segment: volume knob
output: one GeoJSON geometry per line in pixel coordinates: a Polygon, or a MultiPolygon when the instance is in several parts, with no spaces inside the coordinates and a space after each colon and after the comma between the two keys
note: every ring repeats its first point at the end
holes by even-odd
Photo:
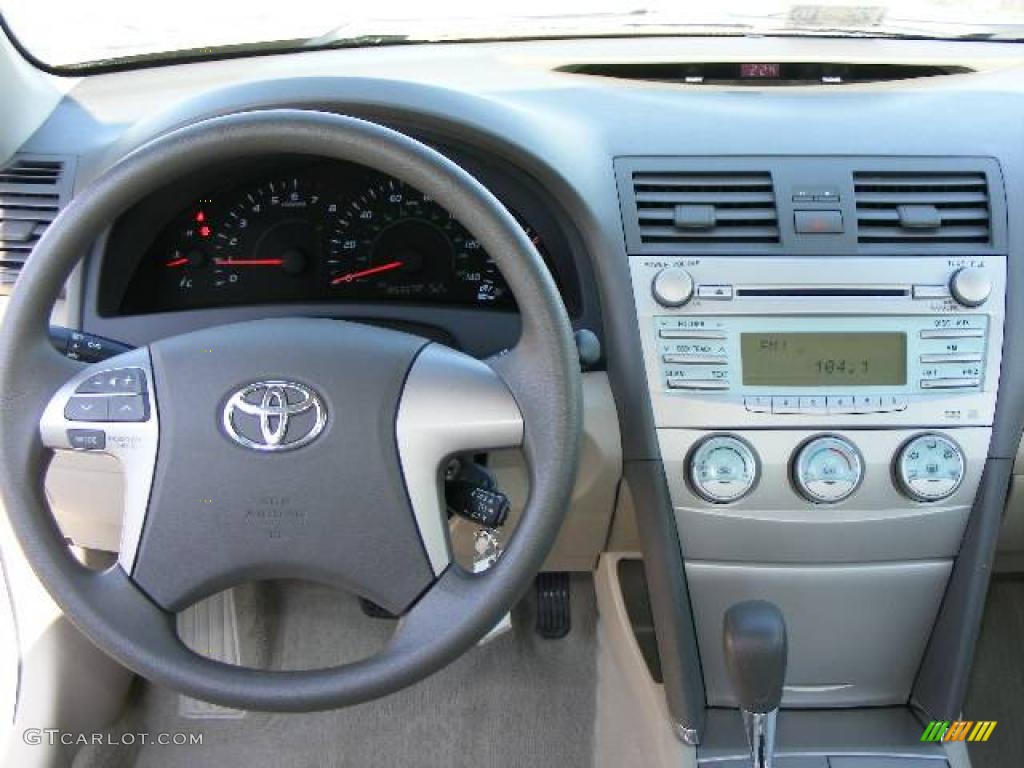
{"type": "Polygon", "coordinates": [[[992,287],[991,281],[985,270],[969,267],[958,269],[950,278],[950,292],[954,299],[963,306],[972,308],[980,306],[986,302],[991,293],[992,287]]]}
{"type": "Polygon", "coordinates": [[[685,270],[679,268],[672,267],[663,269],[655,275],[652,284],[652,292],[655,299],[662,306],[672,308],[684,306],[692,298],[694,291],[694,282],[691,275],[685,270]]]}

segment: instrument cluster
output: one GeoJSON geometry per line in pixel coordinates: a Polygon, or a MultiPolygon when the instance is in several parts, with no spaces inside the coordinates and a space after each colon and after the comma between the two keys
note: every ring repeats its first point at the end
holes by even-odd
{"type": "MultiPolygon", "coordinates": [[[[119,309],[124,315],[233,305],[341,300],[441,304],[512,309],[515,305],[508,287],[489,254],[462,224],[423,192],[385,174],[349,164],[322,161],[269,170],[259,178],[230,184],[214,193],[194,198],[168,222],[152,242],[127,285],[119,309]]],[[[551,257],[541,236],[522,221],[524,229],[551,268],[551,257]]]]}

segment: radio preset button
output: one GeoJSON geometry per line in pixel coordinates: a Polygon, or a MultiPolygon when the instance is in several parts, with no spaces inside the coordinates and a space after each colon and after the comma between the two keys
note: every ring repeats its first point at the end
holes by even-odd
{"type": "Polygon", "coordinates": [[[803,396],[799,398],[799,410],[801,414],[814,415],[824,415],[828,413],[827,405],[825,396],[803,396]]]}
{"type": "Polygon", "coordinates": [[[851,412],[855,414],[872,413],[881,411],[882,405],[882,398],[878,395],[857,395],[853,397],[853,404],[851,412]]]}
{"type": "Polygon", "coordinates": [[[800,398],[796,396],[772,396],[772,414],[800,414],[800,398]]]}
{"type": "Polygon", "coordinates": [[[772,413],[772,397],[760,395],[758,396],[749,396],[744,398],[744,404],[747,411],[755,413],[772,413]]]}
{"type": "Polygon", "coordinates": [[[854,405],[854,397],[849,395],[830,395],[826,397],[826,405],[828,413],[833,414],[847,414],[851,413],[854,405]]]}

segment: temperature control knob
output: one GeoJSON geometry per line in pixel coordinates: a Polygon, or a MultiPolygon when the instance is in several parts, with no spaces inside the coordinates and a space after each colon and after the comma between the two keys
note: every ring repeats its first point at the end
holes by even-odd
{"type": "Polygon", "coordinates": [[[684,306],[692,298],[694,291],[694,282],[691,275],[685,269],[670,267],[661,270],[655,276],[652,283],[652,292],[656,301],[664,307],[672,308],[684,306]]]}
{"type": "Polygon", "coordinates": [[[799,450],[794,463],[794,478],[800,492],[810,501],[820,503],[837,503],[849,497],[858,487],[863,475],[863,465],[859,451],[853,444],[844,438],[836,436],[822,436],[809,441],[799,450]]]}
{"type": "Polygon", "coordinates": [[[991,293],[992,287],[991,281],[985,270],[977,268],[966,267],[958,270],[953,274],[950,280],[950,292],[953,297],[960,305],[971,308],[980,306],[986,302],[991,293]]]}
{"type": "Polygon", "coordinates": [[[757,459],[752,449],[740,438],[729,435],[710,436],[699,444],[690,456],[689,473],[692,486],[700,496],[713,503],[726,503],[738,500],[747,494],[756,483],[758,472],[757,459]]]}
{"type": "Polygon", "coordinates": [[[949,497],[956,491],[963,479],[965,468],[964,455],[957,444],[943,435],[927,433],[915,437],[906,443],[897,456],[895,472],[901,490],[912,499],[925,502],[938,501],[949,497]]]}

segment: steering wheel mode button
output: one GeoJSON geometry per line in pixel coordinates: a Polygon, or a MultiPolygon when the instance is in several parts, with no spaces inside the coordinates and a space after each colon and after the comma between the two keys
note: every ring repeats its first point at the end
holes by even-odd
{"type": "Polygon", "coordinates": [[[106,446],[106,435],[103,430],[95,429],[67,429],[67,436],[68,442],[72,449],[81,450],[103,450],[106,446]]]}
{"type": "Polygon", "coordinates": [[[109,412],[108,407],[108,398],[91,396],[87,397],[72,396],[68,401],[64,410],[64,415],[67,420],[74,421],[97,422],[107,421],[109,412]]]}

